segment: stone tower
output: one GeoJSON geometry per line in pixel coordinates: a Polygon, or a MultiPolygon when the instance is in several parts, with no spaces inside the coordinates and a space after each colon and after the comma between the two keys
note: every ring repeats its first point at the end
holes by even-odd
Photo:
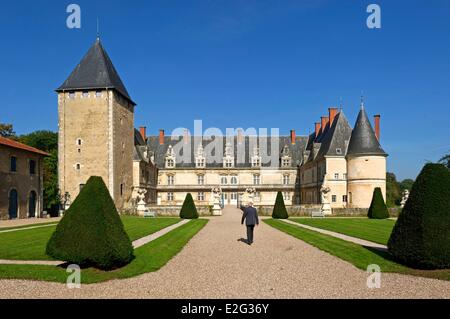
{"type": "Polygon", "coordinates": [[[98,38],[65,82],[56,91],[58,95],[59,141],[59,185],[62,195],[69,193],[71,203],[75,199],[90,176],[101,176],[106,184],[113,199],[118,209],[123,208],[130,198],[132,189],[132,174],[134,139],[134,110],[135,106],[101,42],[98,38]]]}
{"type": "Polygon", "coordinates": [[[380,187],[386,201],[386,157],[388,156],[381,147],[377,136],[372,128],[362,102],[360,112],[359,112],[356,123],[351,135],[346,156],[347,161],[348,195],[348,204],[349,208],[355,207],[362,208],[369,208],[371,202],[374,188],[380,187]]]}

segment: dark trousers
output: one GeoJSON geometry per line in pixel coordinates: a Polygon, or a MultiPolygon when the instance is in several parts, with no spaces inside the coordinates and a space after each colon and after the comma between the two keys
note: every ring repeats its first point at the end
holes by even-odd
{"type": "Polygon", "coordinates": [[[254,229],[255,225],[247,225],[247,241],[249,244],[253,243],[253,239],[254,229]]]}

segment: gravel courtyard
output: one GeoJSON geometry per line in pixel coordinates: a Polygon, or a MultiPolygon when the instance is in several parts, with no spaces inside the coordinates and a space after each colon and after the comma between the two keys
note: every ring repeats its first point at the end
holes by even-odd
{"type": "Polygon", "coordinates": [[[348,263],[315,248],[299,240],[272,228],[264,223],[255,229],[255,242],[251,247],[239,240],[245,236],[245,227],[240,225],[241,211],[232,207],[224,208],[224,215],[220,217],[212,217],[207,225],[186,245],[184,249],[159,271],[124,280],[117,280],[91,285],[83,285],[81,289],[69,289],[63,284],[14,280],[0,280],[0,298],[247,298],[450,298],[450,282],[396,274],[381,274],[381,289],[370,289],[366,287],[367,274],[348,263]]]}

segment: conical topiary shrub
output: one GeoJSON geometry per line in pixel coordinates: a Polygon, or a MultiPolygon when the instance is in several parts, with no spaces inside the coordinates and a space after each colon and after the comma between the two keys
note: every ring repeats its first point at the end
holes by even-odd
{"type": "Polygon", "coordinates": [[[180,212],[180,218],[185,219],[195,219],[199,217],[198,214],[194,201],[192,197],[191,193],[187,194],[180,212]]]}
{"type": "Polygon", "coordinates": [[[70,207],[65,213],[47,244],[46,253],[52,257],[73,264],[77,264],[83,267],[93,267],[104,270],[108,270],[124,266],[134,258],[132,244],[125,230],[109,192],[101,177],[91,177],[70,207]]]}
{"type": "Polygon", "coordinates": [[[374,189],[372,200],[368,212],[368,218],[373,219],[385,219],[389,218],[389,213],[382,194],[381,190],[382,189],[378,187],[374,189]]]}
{"type": "Polygon", "coordinates": [[[282,193],[278,191],[274,207],[273,209],[272,218],[277,219],[286,219],[288,218],[288,214],[286,209],[282,193]]]}
{"type": "Polygon", "coordinates": [[[413,185],[409,198],[398,218],[388,243],[389,252],[400,262],[409,266],[422,269],[437,269],[450,268],[450,171],[444,166],[440,164],[427,164],[423,169],[413,185]]]}

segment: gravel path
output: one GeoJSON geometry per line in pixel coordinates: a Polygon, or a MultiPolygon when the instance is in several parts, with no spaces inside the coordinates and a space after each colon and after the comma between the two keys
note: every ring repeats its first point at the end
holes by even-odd
{"type": "Polygon", "coordinates": [[[386,251],[387,250],[387,246],[358,238],[346,235],[336,232],[331,231],[302,224],[289,220],[283,219],[282,221],[290,224],[310,230],[311,230],[338,238],[364,246],[386,251]]]}
{"type": "Polygon", "coordinates": [[[182,221],[162,229],[154,233],[147,236],[134,241],[132,243],[134,248],[137,248],[142,246],[160,237],[177,228],[189,222],[191,220],[182,220],[182,221]]]}
{"type": "Polygon", "coordinates": [[[356,268],[350,264],[317,249],[301,241],[263,223],[255,229],[255,244],[249,246],[238,240],[245,235],[245,227],[240,225],[241,211],[235,208],[225,208],[223,217],[214,217],[184,248],[181,252],[159,271],[124,280],[117,280],[91,285],[83,285],[81,289],[68,290],[64,284],[37,282],[21,280],[0,280],[0,298],[189,298],[371,298],[450,298],[450,282],[395,274],[382,274],[380,289],[367,289],[367,273],[356,268]]]}

